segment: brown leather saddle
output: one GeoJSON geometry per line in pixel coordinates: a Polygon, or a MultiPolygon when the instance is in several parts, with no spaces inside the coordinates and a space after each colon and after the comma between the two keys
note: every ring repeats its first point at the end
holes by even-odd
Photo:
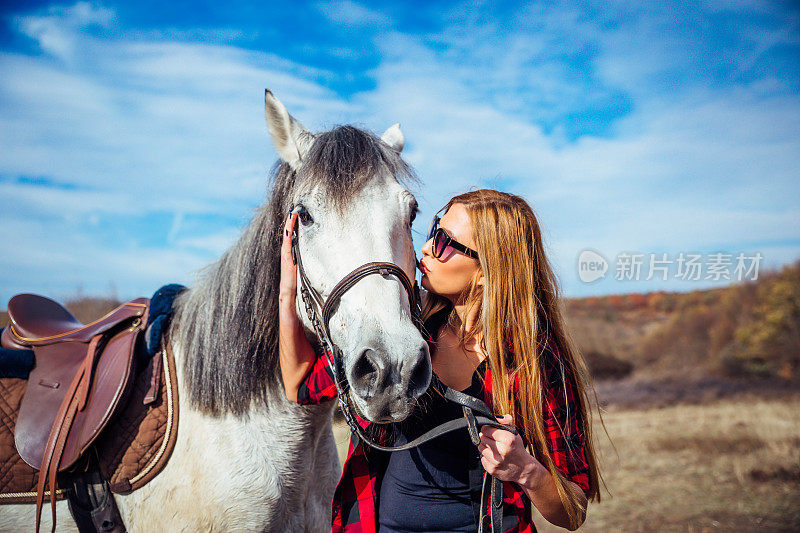
{"type": "Polygon", "coordinates": [[[147,325],[149,299],[141,298],[127,302],[94,322],[84,325],[63,307],[51,299],[31,294],[19,294],[8,302],[9,327],[3,330],[0,346],[11,349],[32,349],[35,354],[36,365],[31,372],[20,404],[14,429],[14,439],[17,453],[28,465],[39,470],[36,495],[38,532],[44,496],[48,492],[53,508],[53,527],[55,527],[55,503],[57,496],[57,474],[71,468],[87,451],[114,417],[123,411],[137,374],[135,353],[137,341],[147,325]]]}

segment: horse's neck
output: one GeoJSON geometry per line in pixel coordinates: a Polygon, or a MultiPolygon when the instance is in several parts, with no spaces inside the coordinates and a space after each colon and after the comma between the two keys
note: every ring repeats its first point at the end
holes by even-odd
{"type": "Polygon", "coordinates": [[[195,386],[186,379],[186,358],[198,355],[191,353],[191,347],[174,344],[173,349],[179,386],[179,396],[182,400],[181,409],[191,410],[194,417],[225,422],[220,425],[232,430],[245,433],[262,434],[266,431],[276,433],[277,427],[292,431],[301,429],[305,436],[317,435],[320,431],[330,430],[331,426],[334,401],[320,408],[302,406],[287,399],[282,387],[277,384],[269,389],[266,401],[252,401],[247,412],[239,414],[225,413],[221,415],[212,415],[193,405],[186,405],[188,399],[191,395],[188,388],[195,386]]]}
{"type": "Polygon", "coordinates": [[[226,413],[214,415],[189,402],[185,371],[187,357],[192,357],[191,347],[173,343],[180,403],[178,440],[167,467],[154,482],[133,493],[125,503],[125,512],[140,515],[139,526],[142,530],[227,530],[235,522],[240,530],[265,531],[326,530],[329,526],[330,499],[340,472],[331,425],[333,404],[303,407],[278,395],[270,395],[264,403],[253,402],[247,411],[240,414],[226,413]],[[165,521],[149,507],[148,502],[169,500],[177,515],[165,521]],[[201,501],[203,510],[196,508],[201,501]],[[154,527],[146,527],[150,520],[154,527]]]}
{"type": "MultiPolygon", "coordinates": [[[[190,289],[175,302],[176,310],[170,330],[177,373],[184,399],[196,396],[196,387],[202,387],[203,383],[194,383],[190,378],[191,374],[188,370],[192,358],[205,357],[211,354],[198,353],[198,348],[192,345],[191,341],[197,335],[185,335],[181,329],[188,323],[195,327],[207,327],[211,322],[208,317],[216,315],[214,310],[198,301],[197,297],[204,292],[193,293],[190,289]],[[199,313],[206,314],[201,319],[199,313]]],[[[267,394],[265,401],[252,401],[244,418],[254,425],[265,425],[274,424],[276,419],[284,417],[291,419],[315,419],[320,418],[319,411],[315,409],[298,411],[296,403],[287,400],[277,369],[267,374],[265,383],[267,394]]],[[[321,419],[324,423],[324,414],[321,419]]]]}
{"type": "Polygon", "coordinates": [[[184,382],[194,403],[214,414],[224,414],[227,410],[240,414],[248,410],[252,400],[265,402],[269,397],[282,392],[279,375],[277,347],[277,305],[275,288],[253,279],[253,272],[238,276],[230,271],[235,260],[230,252],[201,279],[197,286],[180,294],[175,302],[173,319],[169,334],[171,340],[183,345],[184,358],[179,364],[185,375],[184,382]]]}

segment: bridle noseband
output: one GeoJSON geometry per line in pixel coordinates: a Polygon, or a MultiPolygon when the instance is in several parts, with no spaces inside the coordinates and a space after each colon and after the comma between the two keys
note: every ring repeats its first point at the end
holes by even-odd
{"type": "MultiPolygon", "coordinates": [[[[353,433],[367,445],[378,450],[389,452],[405,450],[413,448],[444,434],[466,427],[474,446],[480,444],[479,427],[486,425],[518,434],[515,427],[498,423],[498,418],[483,401],[445,386],[444,393],[445,398],[462,406],[464,416],[444,423],[430,430],[419,437],[399,446],[384,446],[370,439],[357,421],[347,400],[348,384],[343,368],[341,351],[330,337],[329,321],[339,304],[342,296],[359,281],[370,275],[395,276],[402,284],[409,298],[412,321],[426,339],[427,335],[423,324],[419,291],[416,282],[412,283],[402,268],[390,262],[370,262],[356,268],[338,282],[325,300],[312,286],[304,270],[298,243],[297,229],[293,228],[291,238],[292,256],[297,268],[300,292],[308,318],[331,366],[334,370],[334,380],[337,390],[337,399],[345,420],[353,433]]],[[[502,482],[496,478],[487,474],[484,478],[481,499],[481,518],[479,522],[479,532],[483,531],[483,525],[488,498],[491,492],[491,531],[499,533],[502,525],[502,482]]]]}

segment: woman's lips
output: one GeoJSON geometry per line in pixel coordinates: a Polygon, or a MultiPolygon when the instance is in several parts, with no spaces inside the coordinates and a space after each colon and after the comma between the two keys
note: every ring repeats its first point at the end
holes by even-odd
{"type": "Polygon", "coordinates": [[[429,272],[429,270],[424,263],[424,261],[420,261],[419,264],[419,268],[422,273],[425,274],[429,272]]]}

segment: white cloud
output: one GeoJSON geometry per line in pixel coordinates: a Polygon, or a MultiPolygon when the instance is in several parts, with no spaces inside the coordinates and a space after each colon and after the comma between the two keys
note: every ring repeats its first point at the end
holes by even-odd
{"type": "Polygon", "coordinates": [[[5,243],[14,243],[14,253],[3,254],[0,260],[0,270],[3,274],[0,298],[4,305],[12,295],[19,292],[41,292],[60,299],[68,298],[81,289],[88,294],[106,294],[110,285],[118,286],[120,299],[152,294],[163,283],[174,282],[190,284],[201,267],[214,257],[200,251],[178,247],[165,249],[134,242],[124,242],[112,247],[94,238],[92,234],[86,231],[73,235],[66,235],[58,230],[59,225],[47,220],[28,218],[24,220],[4,220],[0,227],[0,237],[5,243]]]}
{"type": "Polygon", "coordinates": [[[75,48],[76,32],[93,25],[108,26],[114,19],[114,14],[112,10],[85,2],[79,2],[71,6],[53,6],[49,8],[47,15],[37,16],[18,17],[15,21],[21,32],[37,41],[40,47],[48,53],[65,60],[72,59],[75,48]]]}
{"type": "MultiPolygon", "coordinates": [[[[96,59],[91,69],[74,68],[39,58],[0,53],[0,70],[8,74],[0,80],[3,99],[0,108],[0,143],[5,147],[0,162],[0,173],[7,175],[47,176],[59,182],[117,192],[143,209],[165,198],[182,199],[208,204],[211,197],[218,207],[239,209],[263,200],[268,169],[276,158],[269,140],[262,107],[264,87],[272,88],[298,116],[310,118],[308,126],[342,114],[347,105],[311,79],[315,73],[301,65],[294,67],[286,60],[269,55],[225,47],[179,43],[144,43],[111,40],[102,44],[82,36],[79,45],[96,59]]],[[[105,210],[105,201],[86,207],[105,210]]]]}
{"type": "Polygon", "coordinates": [[[181,211],[179,211],[174,213],[172,225],[170,228],[167,238],[167,242],[171,244],[174,243],[176,238],[180,231],[183,221],[184,217],[184,213],[181,211]]]}
{"type": "MultiPolygon", "coordinates": [[[[417,227],[453,195],[500,177],[508,191],[524,195],[534,206],[569,295],[599,289],[580,285],[573,274],[576,252],[590,246],[610,255],[633,249],[643,252],[717,251],[717,247],[755,246],[772,262],[798,257],[800,138],[800,102],[778,79],[707,88],[688,83],[664,94],[648,80],[689,60],[674,35],[658,41],[659,19],[644,19],[609,32],[572,9],[520,14],[521,26],[495,24],[475,17],[472,24],[455,23],[434,34],[419,36],[385,30],[374,37],[381,62],[369,73],[376,86],[345,100],[324,86],[336,74],[269,54],[232,47],[164,40],[165,34],[101,37],[80,31],[89,24],[113,24],[113,12],[81,4],[42,16],[19,19],[21,28],[55,58],[0,53],[0,175],[12,178],[0,182],[0,238],[22,243],[18,255],[0,258],[4,286],[28,290],[49,282],[55,264],[63,271],[62,284],[91,280],[106,286],[109,279],[129,288],[152,287],[173,280],[191,282],[191,273],[227,249],[239,233],[238,227],[213,227],[206,237],[185,231],[191,215],[219,215],[244,221],[252,207],[264,199],[267,170],[276,157],[270,145],[261,108],[264,87],[272,89],[296,117],[312,130],[343,122],[362,124],[379,132],[399,120],[407,139],[405,156],[416,168],[424,184],[416,193],[424,212],[417,227]],[[601,98],[608,90],[625,91],[634,107],[605,137],[584,136],[571,143],[562,130],[545,131],[541,122],[566,115],[585,99],[601,98]],[[164,250],[133,239],[110,245],[93,241],[86,227],[113,215],[137,214],[170,213],[162,233],[172,247],[164,250]],[[594,45],[590,79],[577,84],[570,77],[570,65],[552,57],[594,45]],[[51,188],[14,181],[17,176],[42,176],[73,188],[51,188]]],[[[333,20],[352,25],[372,24],[385,17],[351,2],[326,12],[333,20]]],[[[781,39],[773,36],[755,52],[781,39]]],[[[602,291],[624,290],[610,283],[602,291]]]]}
{"type": "MultiPolygon", "coordinates": [[[[425,181],[422,197],[425,214],[431,214],[452,195],[483,184],[498,174],[513,181],[509,191],[522,194],[533,203],[552,243],[557,264],[570,273],[578,251],[590,245],[612,253],[630,248],[648,252],[706,249],[715,246],[736,247],[750,242],[794,241],[781,251],[779,259],[800,254],[797,230],[800,220],[796,171],[800,166],[800,100],[795,96],[765,96],[753,87],[694,91],[672,99],[640,97],[635,110],[618,125],[613,138],[584,137],[569,145],[545,133],[530,118],[500,109],[474,92],[460,70],[420,43],[401,34],[381,38],[386,60],[375,71],[376,89],[361,95],[362,106],[387,123],[396,120],[403,122],[409,148],[407,156],[425,181]]],[[[568,291],[592,290],[566,276],[568,291]]]]}
{"type": "Polygon", "coordinates": [[[219,257],[234,244],[241,234],[239,230],[235,228],[228,228],[213,234],[191,237],[187,237],[178,239],[176,244],[181,248],[203,251],[208,255],[212,257],[219,257]]]}
{"type": "Polygon", "coordinates": [[[192,274],[231,244],[254,207],[265,199],[268,169],[275,160],[263,114],[263,89],[269,86],[312,129],[346,114],[347,105],[316,81],[332,75],[271,54],[203,44],[93,36],[80,30],[92,23],[111,23],[114,13],[79,3],[71,8],[51,8],[45,16],[20,18],[18,26],[56,58],[0,52],[0,147],[0,230],[6,242],[15,242],[17,253],[0,258],[4,298],[23,290],[55,291],[66,296],[78,287],[103,291],[110,280],[118,281],[122,293],[130,294],[133,288],[150,290],[167,281],[191,282],[192,274]],[[236,226],[219,228],[219,235],[187,237],[182,230],[186,214],[196,217],[220,216],[236,226]],[[136,226],[145,218],[164,213],[181,213],[157,235],[146,233],[136,226]],[[17,180],[18,176],[46,177],[45,184],[17,180]],[[111,234],[98,235],[99,221],[109,224],[111,234]],[[173,245],[167,248],[149,245],[163,237],[173,245]],[[56,47],[53,35],[63,43],[56,47]]]}
{"type": "Polygon", "coordinates": [[[341,1],[321,2],[315,6],[321,13],[332,21],[336,23],[351,27],[378,26],[385,26],[391,24],[392,20],[389,16],[375,10],[370,9],[358,3],[348,0],[341,1]]]}

